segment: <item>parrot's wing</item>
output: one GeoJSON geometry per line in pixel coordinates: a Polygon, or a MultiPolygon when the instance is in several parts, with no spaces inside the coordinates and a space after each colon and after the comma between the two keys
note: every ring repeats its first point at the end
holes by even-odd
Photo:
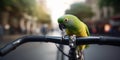
{"type": "Polygon", "coordinates": [[[86,36],[90,36],[90,33],[88,27],[84,22],[83,24],[84,29],[85,27],[85,33],[88,35],[86,36]]]}
{"type": "Polygon", "coordinates": [[[88,27],[86,25],[86,32],[89,37],[90,35],[90,33],[88,27]]]}
{"type": "MultiPolygon", "coordinates": [[[[87,26],[86,27],[86,32],[89,37],[90,35],[90,33],[87,26]]],[[[88,48],[90,46],[88,45],[87,44],[85,48],[88,48]]]]}

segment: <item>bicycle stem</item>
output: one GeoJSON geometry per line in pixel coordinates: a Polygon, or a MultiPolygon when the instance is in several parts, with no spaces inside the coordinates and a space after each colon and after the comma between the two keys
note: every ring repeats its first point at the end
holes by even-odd
{"type": "Polygon", "coordinates": [[[69,56],[69,60],[77,60],[76,49],[77,45],[76,44],[76,37],[77,36],[73,35],[69,37],[69,48],[70,46],[69,54],[70,58],[69,56]]]}

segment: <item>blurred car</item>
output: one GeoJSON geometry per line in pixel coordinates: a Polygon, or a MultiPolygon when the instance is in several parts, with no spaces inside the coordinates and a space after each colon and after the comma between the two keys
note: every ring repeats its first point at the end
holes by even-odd
{"type": "Polygon", "coordinates": [[[109,22],[111,26],[111,35],[116,36],[120,36],[120,16],[113,16],[109,22]]]}
{"type": "Polygon", "coordinates": [[[103,35],[112,36],[116,36],[120,37],[120,16],[114,16],[109,19],[107,20],[100,20],[96,22],[95,21],[95,26],[91,27],[90,25],[90,32],[93,34],[103,35]]]}

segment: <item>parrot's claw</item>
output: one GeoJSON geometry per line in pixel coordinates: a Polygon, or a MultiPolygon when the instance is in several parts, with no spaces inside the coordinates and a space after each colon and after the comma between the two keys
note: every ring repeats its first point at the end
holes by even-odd
{"type": "Polygon", "coordinates": [[[70,37],[71,40],[76,40],[76,35],[73,35],[71,36],[70,37]]]}
{"type": "Polygon", "coordinates": [[[80,60],[84,60],[84,58],[83,51],[77,51],[77,58],[80,60]]]}

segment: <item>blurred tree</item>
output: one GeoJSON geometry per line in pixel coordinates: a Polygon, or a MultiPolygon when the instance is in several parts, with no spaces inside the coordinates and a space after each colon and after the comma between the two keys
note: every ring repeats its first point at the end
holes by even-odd
{"type": "Polygon", "coordinates": [[[34,14],[34,9],[33,11],[34,8],[33,7],[35,6],[36,2],[35,0],[30,0],[32,1],[26,0],[0,0],[0,14],[2,17],[0,19],[4,21],[4,18],[8,18],[10,15],[10,18],[14,18],[12,17],[16,18],[20,17],[20,15],[24,12],[28,13],[32,15],[33,12],[34,14]],[[9,16],[2,16],[6,14],[9,16]],[[32,13],[31,14],[31,12],[32,12],[32,13]]]}
{"type": "Polygon", "coordinates": [[[34,7],[36,3],[36,1],[34,0],[28,1],[30,0],[0,0],[0,8],[1,6],[0,11],[8,10],[8,12],[11,8],[11,10],[16,12],[16,9],[18,13],[18,9],[20,11],[29,10],[27,11],[31,10],[31,7],[34,7]],[[8,9],[8,7],[9,7],[9,8],[8,9]]]}
{"type": "Polygon", "coordinates": [[[70,9],[66,10],[66,14],[72,14],[76,16],[81,19],[81,20],[86,18],[90,18],[94,15],[90,7],[82,3],[75,3],[71,5],[70,9]]]}
{"type": "Polygon", "coordinates": [[[24,12],[30,15],[33,15],[34,11],[33,9],[35,8],[32,8],[36,5],[36,1],[34,0],[0,0],[0,16],[1,14],[0,18],[0,22],[2,22],[2,25],[5,26],[7,25],[5,24],[9,24],[10,25],[10,29],[11,28],[19,29],[19,23],[20,19],[22,16],[22,15],[24,12]]]}
{"type": "Polygon", "coordinates": [[[114,14],[116,14],[120,13],[120,6],[119,8],[120,4],[120,0],[99,0],[99,7],[101,8],[105,6],[108,7],[110,6],[111,7],[114,9],[114,14]]]}
{"type": "Polygon", "coordinates": [[[4,25],[2,26],[10,25],[10,28],[14,29],[15,31],[20,30],[20,22],[22,18],[27,21],[29,20],[23,18],[26,14],[27,18],[31,18],[30,19],[32,18],[32,20],[38,20],[39,22],[46,23],[50,23],[50,15],[43,9],[44,5],[41,4],[40,6],[39,2],[36,2],[36,0],[0,0],[0,24],[4,25]],[[37,19],[34,19],[35,18],[37,19]]]}
{"type": "Polygon", "coordinates": [[[46,13],[46,11],[44,11],[42,5],[40,6],[39,7],[36,1],[37,0],[0,0],[0,12],[4,12],[3,11],[8,13],[12,15],[9,16],[13,17],[17,17],[15,18],[20,17],[21,14],[23,13],[27,13],[28,15],[35,16],[39,19],[37,20],[44,21],[44,19],[47,23],[49,19],[50,21],[50,17],[49,14],[46,13]]]}
{"type": "Polygon", "coordinates": [[[49,14],[48,14],[44,8],[44,7],[45,6],[37,5],[34,10],[35,10],[34,13],[34,15],[38,17],[38,22],[45,23],[51,23],[51,20],[49,19],[51,19],[49,14]]]}

